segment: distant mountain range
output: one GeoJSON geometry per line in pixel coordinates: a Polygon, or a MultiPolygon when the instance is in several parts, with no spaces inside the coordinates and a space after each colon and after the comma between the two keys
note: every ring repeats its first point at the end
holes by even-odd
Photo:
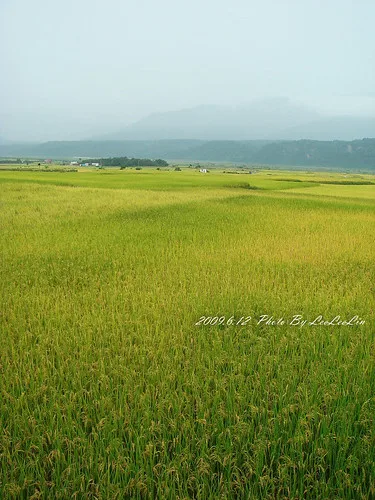
{"type": "Polygon", "coordinates": [[[117,132],[83,141],[51,141],[39,144],[0,142],[0,157],[69,158],[132,157],[170,160],[231,162],[264,164],[361,168],[375,168],[375,139],[365,139],[375,137],[375,117],[364,117],[342,116],[325,117],[302,104],[294,103],[287,98],[272,98],[237,107],[219,106],[201,106],[178,111],[156,113],[134,123],[117,132]]]}
{"type": "Polygon", "coordinates": [[[302,104],[294,103],[288,98],[274,98],[254,102],[249,104],[235,107],[221,106],[202,106],[181,110],[152,114],[114,133],[99,136],[92,138],[98,140],[140,140],[183,139],[218,140],[292,140],[306,139],[319,140],[344,140],[348,141],[365,137],[375,137],[375,109],[373,117],[336,116],[331,117],[323,116],[314,110],[302,104]]]}
{"type": "Polygon", "coordinates": [[[278,165],[312,167],[322,167],[344,169],[375,171],[375,139],[368,138],[354,141],[316,141],[310,140],[288,141],[213,141],[191,140],[127,141],[63,141],[49,142],[33,145],[27,144],[0,145],[0,157],[25,158],[54,158],[58,159],[116,157],[116,156],[139,157],[154,159],[160,158],[175,161],[201,161],[224,162],[264,165],[278,165]]]}

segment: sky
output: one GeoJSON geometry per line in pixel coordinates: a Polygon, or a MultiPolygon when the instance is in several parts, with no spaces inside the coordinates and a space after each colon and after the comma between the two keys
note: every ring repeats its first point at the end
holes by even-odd
{"type": "Polygon", "coordinates": [[[297,101],[306,103],[325,114],[375,115],[375,2],[371,0],[188,0],[104,0],[0,0],[0,137],[9,140],[43,140],[82,139],[98,133],[114,131],[153,112],[182,109],[205,104],[237,105],[269,97],[285,96],[297,101]]]}

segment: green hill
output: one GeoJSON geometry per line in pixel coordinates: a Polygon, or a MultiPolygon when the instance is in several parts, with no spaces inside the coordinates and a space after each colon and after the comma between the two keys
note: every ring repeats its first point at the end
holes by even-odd
{"type": "Polygon", "coordinates": [[[293,166],[355,169],[375,171],[375,139],[367,139],[348,141],[321,141],[309,140],[287,141],[217,141],[183,140],[127,141],[60,141],[48,142],[40,144],[24,144],[0,145],[0,157],[19,158],[50,158],[61,159],[82,158],[131,157],[155,159],[162,158],[167,160],[232,162],[267,165],[284,165],[293,166]]]}

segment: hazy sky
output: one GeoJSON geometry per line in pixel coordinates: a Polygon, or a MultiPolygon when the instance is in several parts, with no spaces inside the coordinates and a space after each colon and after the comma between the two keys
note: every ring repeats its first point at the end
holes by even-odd
{"type": "Polygon", "coordinates": [[[230,0],[157,0],[0,0],[0,52],[1,64],[0,93],[0,134],[3,138],[36,140],[82,138],[98,132],[114,130],[151,112],[177,109],[204,104],[239,104],[270,96],[285,96],[310,103],[327,113],[375,114],[375,0],[230,0]]]}

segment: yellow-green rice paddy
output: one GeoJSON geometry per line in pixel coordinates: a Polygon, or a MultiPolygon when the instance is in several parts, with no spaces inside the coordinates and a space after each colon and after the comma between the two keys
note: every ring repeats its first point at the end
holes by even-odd
{"type": "Polygon", "coordinates": [[[375,176],[271,171],[237,175],[214,171],[204,175],[196,171],[116,170],[88,171],[74,172],[0,172],[1,283],[0,352],[0,498],[195,499],[347,499],[375,498],[375,176]]]}

